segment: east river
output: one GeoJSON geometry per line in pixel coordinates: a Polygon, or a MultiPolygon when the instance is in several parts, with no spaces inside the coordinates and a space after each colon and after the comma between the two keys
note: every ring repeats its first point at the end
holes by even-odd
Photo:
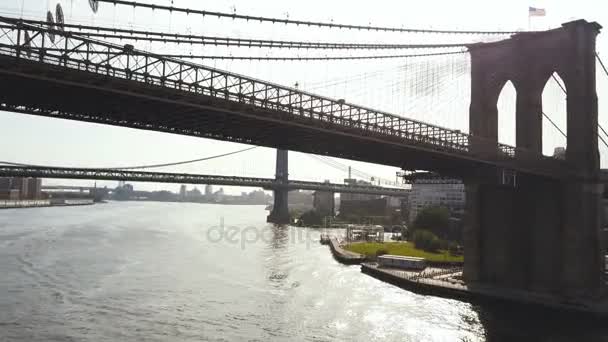
{"type": "Polygon", "coordinates": [[[359,266],[344,266],[334,261],[327,247],[318,243],[319,230],[297,228],[277,228],[265,224],[266,211],[263,206],[230,206],[199,204],[124,202],[77,207],[0,210],[0,341],[487,341],[608,341],[608,325],[502,307],[481,307],[457,301],[413,294],[360,273],[359,266]]]}

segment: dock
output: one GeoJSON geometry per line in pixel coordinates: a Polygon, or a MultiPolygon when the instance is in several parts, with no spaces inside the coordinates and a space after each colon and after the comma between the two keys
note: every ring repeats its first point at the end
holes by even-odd
{"type": "Polygon", "coordinates": [[[504,305],[516,305],[559,312],[565,314],[584,315],[597,318],[608,318],[608,302],[604,301],[592,302],[570,302],[558,297],[527,291],[521,291],[509,289],[504,289],[488,286],[466,284],[462,279],[462,269],[452,268],[454,269],[427,268],[423,272],[381,267],[376,263],[366,262],[361,265],[361,272],[404,289],[415,293],[465,301],[471,303],[490,303],[504,305]]]}

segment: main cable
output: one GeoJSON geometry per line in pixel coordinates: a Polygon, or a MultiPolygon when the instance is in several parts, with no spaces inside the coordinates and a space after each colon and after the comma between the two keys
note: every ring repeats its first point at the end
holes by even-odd
{"type": "Polygon", "coordinates": [[[298,56],[294,57],[264,56],[235,56],[213,55],[198,55],[176,54],[162,54],[161,56],[168,58],[180,58],[203,59],[230,60],[246,60],[269,61],[318,61],[341,60],[357,60],[380,59],[390,59],[407,58],[420,57],[441,56],[466,53],[469,51],[464,50],[460,51],[457,51],[434,53],[412,54],[400,55],[375,55],[353,56],[324,56],[312,57],[308,56],[302,57],[298,56]]]}
{"type": "MultiPolygon", "coordinates": [[[[122,170],[145,169],[149,169],[156,168],[179,165],[194,163],[223,157],[240,153],[248,151],[260,147],[258,146],[255,146],[247,148],[227,153],[206,157],[191,160],[175,162],[159,164],[145,165],[135,166],[115,167],[107,168],[109,167],[99,168],[92,168],[90,169],[111,170],[122,170]]],[[[63,167],[28,164],[11,162],[7,161],[0,161],[0,164],[16,166],[32,167],[53,168],[63,168],[63,167]]]]}
{"type": "Polygon", "coordinates": [[[404,28],[377,26],[369,26],[346,24],[339,24],[328,22],[321,22],[276,18],[259,16],[243,15],[232,13],[228,13],[193,9],[143,3],[135,1],[115,0],[97,0],[98,2],[111,3],[115,5],[121,5],[173,12],[179,12],[189,14],[194,14],[212,16],[220,18],[227,18],[244,20],[248,21],[269,22],[273,23],[300,25],[306,26],[361,30],[376,31],[399,32],[422,33],[449,34],[472,34],[495,35],[508,35],[517,33],[517,31],[493,31],[471,30],[445,30],[423,29],[404,28]]]}
{"type": "MultiPolygon", "coordinates": [[[[468,53],[467,50],[432,53],[407,54],[391,55],[374,55],[352,56],[302,56],[304,57],[296,56],[239,56],[217,55],[172,54],[168,54],[149,52],[153,55],[164,58],[189,59],[233,60],[247,60],[270,61],[317,61],[340,60],[356,60],[379,59],[394,59],[403,58],[426,57],[451,55],[468,53]]],[[[21,50],[42,50],[46,52],[65,52],[65,49],[59,48],[50,48],[26,46],[20,46],[21,50]]],[[[134,50],[128,53],[132,55],[141,55],[148,54],[148,52],[134,50]]],[[[78,49],[70,50],[70,53],[86,53],[86,50],[78,49]]]]}
{"type": "MultiPolygon", "coordinates": [[[[209,36],[201,36],[189,34],[183,34],[113,28],[106,27],[72,24],[64,24],[61,26],[79,31],[65,31],[65,34],[73,34],[91,37],[110,39],[118,39],[142,41],[187,44],[250,47],[273,48],[304,49],[411,49],[434,48],[446,48],[465,47],[474,43],[445,43],[423,44],[375,43],[344,43],[332,42],[296,41],[241,38],[209,36]],[[95,31],[93,32],[86,32],[82,30],[95,31]]],[[[41,26],[48,26],[47,22],[43,21],[24,19],[12,20],[24,23],[41,26]]],[[[0,17],[3,19],[12,19],[10,18],[0,17]]]]}

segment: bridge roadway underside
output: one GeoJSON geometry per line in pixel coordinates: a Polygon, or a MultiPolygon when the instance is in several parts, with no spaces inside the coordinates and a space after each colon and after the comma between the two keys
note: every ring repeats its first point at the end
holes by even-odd
{"type": "Polygon", "coordinates": [[[495,174],[495,166],[470,158],[465,155],[451,153],[420,143],[407,142],[398,137],[332,123],[316,119],[298,118],[278,110],[270,110],[164,87],[41,63],[22,60],[18,62],[12,57],[0,56],[0,110],[134,128],[216,139],[332,156],[412,169],[432,170],[454,175],[469,174],[474,171],[495,174]]]}

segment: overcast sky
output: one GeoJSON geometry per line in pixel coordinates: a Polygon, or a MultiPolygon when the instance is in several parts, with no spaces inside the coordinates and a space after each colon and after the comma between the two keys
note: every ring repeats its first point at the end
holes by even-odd
{"type": "MultiPolygon", "coordinates": [[[[560,23],[581,18],[608,24],[608,6],[601,0],[505,1],[472,0],[454,1],[385,0],[367,1],[317,0],[297,1],[231,0],[227,1],[175,0],[173,6],[273,17],[355,24],[420,28],[499,30],[528,30],[528,6],[546,8],[547,16],[543,18],[532,18],[532,29],[556,28],[560,23]]],[[[0,160],[39,164],[88,167],[105,167],[150,164],[192,159],[242,149],[245,145],[175,135],[0,112],[0,160]]],[[[466,74],[458,74],[443,85],[448,90],[439,90],[421,101],[413,99],[408,83],[407,65],[414,65],[416,60],[393,60],[337,61],[330,62],[196,61],[215,67],[291,86],[296,83],[306,90],[456,129],[467,130],[470,83],[466,74]]],[[[365,32],[264,24],[139,9],[102,3],[97,14],[92,13],[87,0],[1,0],[0,14],[16,17],[42,18],[59,3],[63,6],[67,22],[233,37],[321,41],[404,43],[409,42],[471,42],[480,37],[365,32]]],[[[161,169],[162,171],[273,177],[275,150],[261,147],[248,152],[208,162],[161,169]]],[[[403,54],[403,51],[320,51],[292,50],[278,51],[265,49],[162,45],[138,42],[136,48],[177,53],[288,56],[403,54]]],[[[290,177],[294,179],[338,181],[346,177],[346,173],[331,168],[304,154],[290,152],[290,177]]],[[[507,86],[499,99],[500,141],[514,144],[514,91],[507,86]]],[[[556,85],[549,83],[543,96],[545,111],[565,130],[565,102],[556,85]]],[[[349,161],[339,160],[367,173],[394,180],[396,168],[349,161]]],[[[545,153],[565,144],[565,139],[552,127],[544,125],[545,153]]],[[[136,188],[178,190],[180,185],[136,184],[136,188]]],[[[608,78],[598,70],[598,96],[608,89],[608,78]]],[[[598,39],[598,53],[608,55],[608,38],[601,34],[598,39]]],[[[603,109],[600,95],[600,122],[608,128],[608,113],[603,109]]],[[[608,167],[608,152],[601,148],[603,167],[608,167]]],[[[466,60],[463,56],[452,58],[448,63],[457,64],[466,60]]],[[[140,0],[169,5],[171,0],[140,0]]],[[[235,188],[228,191],[238,193],[244,189],[235,188]]],[[[78,184],[89,184],[93,182],[73,181],[78,184]]],[[[116,182],[98,182],[112,186],[116,182]]]]}

